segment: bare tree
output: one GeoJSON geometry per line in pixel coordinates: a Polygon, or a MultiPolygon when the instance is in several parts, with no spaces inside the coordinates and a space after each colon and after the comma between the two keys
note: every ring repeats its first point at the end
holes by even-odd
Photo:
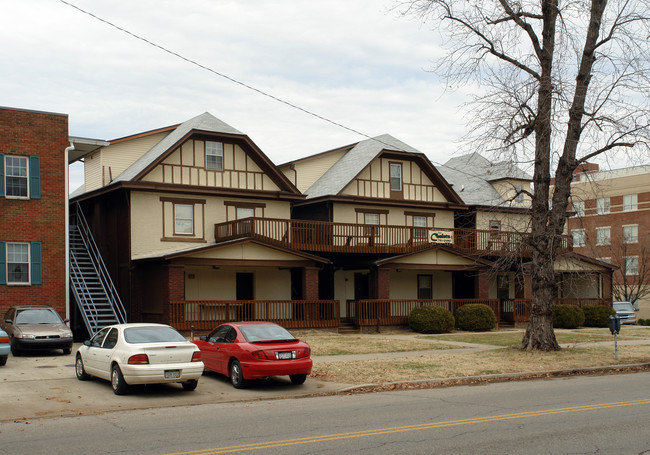
{"type": "Polygon", "coordinates": [[[648,156],[650,140],[650,62],[648,44],[650,36],[650,0],[485,0],[469,1],[447,0],[414,0],[406,4],[404,14],[415,15],[434,24],[443,33],[449,52],[438,68],[454,84],[474,83],[477,87],[473,104],[473,144],[480,150],[500,154],[520,163],[529,162],[533,169],[531,244],[532,250],[532,299],[529,323],[520,348],[528,350],[559,350],[552,326],[553,299],[558,294],[553,265],[560,248],[565,224],[573,170],[582,163],[606,152],[615,153],[622,149],[648,156]],[[549,186],[553,168],[555,181],[552,203],[549,207],[549,186]]]}

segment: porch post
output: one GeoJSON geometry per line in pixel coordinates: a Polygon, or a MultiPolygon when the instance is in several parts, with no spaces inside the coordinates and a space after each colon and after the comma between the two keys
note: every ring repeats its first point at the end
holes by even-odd
{"type": "Polygon", "coordinates": [[[303,300],[319,300],[319,268],[315,267],[304,267],[302,275],[303,283],[303,300]]]}
{"type": "Polygon", "coordinates": [[[600,292],[601,292],[600,298],[607,300],[608,302],[613,300],[612,291],[612,287],[613,271],[609,269],[608,271],[601,273],[601,288],[600,292]]]}
{"type": "Polygon", "coordinates": [[[180,265],[167,265],[167,298],[165,302],[163,302],[163,315],[164,321],[169,324],[171,321],[171,308],[170,301],[180,301],[185,300],[185,285],[184,266],[180,265]]]}
{"type": "Polygon", "coordinates": [[[480,299],[489,299],[489,275],[487,270],[482,269],[478,271],[476,283],[475,295],[480,299]]]}
{"type": "Polygon", "coordinates": [[[388,300],[390,297],[390,269],[386,268],[378,268],[376,271],[376,298],[382,300],[388,300]]]}

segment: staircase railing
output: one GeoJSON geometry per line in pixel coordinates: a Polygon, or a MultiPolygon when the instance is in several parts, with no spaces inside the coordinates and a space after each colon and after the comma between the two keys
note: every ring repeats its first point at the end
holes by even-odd
{"type": "MultiPolygon", "coordinates": [[[[109,274],[81,209],[77,203],[75,218],[75,223],[71,223],[71,230],[75,226],[85,247],[102,288],[106,299],[115,317],[115,323],[123,323],[127,321],[126,312],[118,293],[109,274]]],[[[73,292],[80,308],[83,319],[91,335],[95,333],[102,326],[97,317],[99,310],[89,288],[74,248],[70,250],[70,276],[73,292]]]]}

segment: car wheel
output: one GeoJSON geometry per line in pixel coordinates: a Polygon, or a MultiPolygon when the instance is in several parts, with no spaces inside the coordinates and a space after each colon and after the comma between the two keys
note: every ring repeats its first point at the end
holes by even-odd
{"type": "Polygon", "coordinates": [[[62,348],[63,354],[64,355],[70,355],[72,350],[71,348],[62,348]]]}
{"type": "Polygon", "coordinates": [[[128,385],[125,381],[118,365],[116,364],[112,366],[111,375],[111,383],[113,391],[116,395],[123,395],[127,393],[128,389],[128,385]]]}
{"type": "Polygon", "coordinates": [[[6,355],[4,356],[0,356],[0,366],[4,366],[6,364],[8,356],[6,355]]]}
{"type": "Polygon", "coordinates": [[[194,391],[196,388],[198,384],[198,380],[188,380],[190,381],[183,382],[182,385],[183,389],[186,391],[194,391]]]}
{"type": "Polygon", "coordinates": [[[293,385],[300,385],[304,383],[308,375],[304,374],[297,374],[295,375],[290,375],[290,379],[293,385]]]}
{"type": "Polygon", "coordinates": [[[75,362],[75,372],[78,380],[84,381],[89,379],[90,377],[86,372],[84,366],[82,358],[80,354],[77,354],[75,362]]]}
{"type": "Polygon", "coordinates": [[[233,360],[230,366],[230,376],[231,382],[234,387],[238,389],[244,388],[246,383],[244,379],[242,369],[239,360],[233,360]]]}
{"type": "Polygon", "coordinates": [[[10,345],[12,354],[16,357],[20,356],[21,355],[21,351],[19,347],[18,348],[17,343],[13,337],[12,336],[10,345]]]}

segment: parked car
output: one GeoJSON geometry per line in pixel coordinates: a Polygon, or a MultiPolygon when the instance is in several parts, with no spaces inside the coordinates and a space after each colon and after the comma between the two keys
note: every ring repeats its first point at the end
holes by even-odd
{"type": "Polygon", "coordinates": [[[6,332],[0,329],[0,366],[4,366],[6,364],[10,350],[10,345],[9,338],[6,332]]]}
{"type": "Polygon", "coordinates": [[[19,305],[8,308],[0,325],[10,338],[11,351],[14,356],[19,356],[24,350],[53,349],[61,349],[66,356],[71,353],[73,342],[73,334],[67,324],[69,319],[62,320],[54,308],[44,305],[19,305]]]}
{"type": "Polygon", "coordinates": [[[634,307],[631,302],[613,302],[613,307],[616,311],[616,315],[620,320],[621,324],[637,324],[636,313],[634,307]]]}
{"type": "Polygon", "coordinates": [[[233,386],[237,388],[245,387],[248,380],[273,376],[288,375],[292,383],[296,385],[304,383],[312,368],[311,351],[308,344],[299,340],[284,328],[276,324],[267,322],[240,322],[222,324],[207,335],[194,342],[200,349],[206,369],[229,377],[233,386]]]}
{"type": "Polygon", "coordinates": [[[129,323],[106,326],[78,348],[75,359],[75,370],[78,380],[87,380],[92,376],[111,381],[114,394],[121,395],[127,393],[130,385],[141,384],[181,383],[184,390],[190,391],[195,390],[204,369],[199,348],[170,326],[161,324],[129,323]]]}

